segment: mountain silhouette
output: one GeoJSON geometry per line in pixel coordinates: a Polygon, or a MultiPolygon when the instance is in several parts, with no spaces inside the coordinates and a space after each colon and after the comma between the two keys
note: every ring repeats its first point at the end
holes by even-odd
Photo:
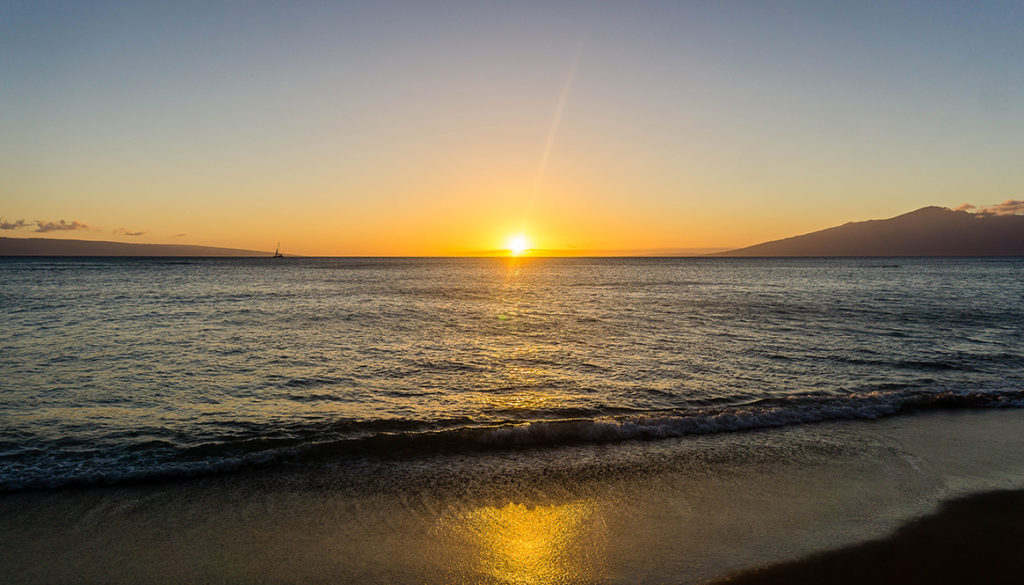
{"type": "Polygon", "coordinates": [[[271,256],[270,252],[188,245],[127,243],[119,242],[50,238],[18,238],[0,237],[0,256],[126,256],[149,257],[153,256],[168,257],[250,257],[271,256]]]}
{"type": "Polygon", "coordinates": [[[867,256],[1024,256],[1024,215],[1008,215],[976,214],[934,206],[930,206],[888,219],[853,222],[803,235],[772,241],[716,254],[722,256],[760,257],[867,256]]]}

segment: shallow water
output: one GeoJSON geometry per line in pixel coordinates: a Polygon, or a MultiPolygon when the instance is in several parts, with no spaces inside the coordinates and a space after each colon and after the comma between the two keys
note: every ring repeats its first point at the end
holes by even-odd
{"type": "Polygon", "coordinates": [[[112,486],[19,491],[0,496],[0,575],[16,583],[410,583],[577,584],[698,583],[739,570],[881,536],[906,520],[931,510],[943,499],[974,491],[1024,486],[1024,410],[1007,409],[928,413],[870,421],[843,421],[665,440],[573,445],[554,449],[506,450],[468,455],[436,454],[411,460],[370,458],[336,467],[276,467],[174,481],[112,486]]]}
{"type": "Polygon", "coordinates": [[[739,431],[843,419],[871,419],[937,409],[1020,407],[1024,395],[1024,259],[13,259],[0,259],[0,354],[0,488],[7,490],[202,475],[227,469],[352,466],[368,457],[414,466],[443,453],[475,458],[510,449],[549,450],[568,467],[574,446],[685,436],[721,437],[739,431]]]}

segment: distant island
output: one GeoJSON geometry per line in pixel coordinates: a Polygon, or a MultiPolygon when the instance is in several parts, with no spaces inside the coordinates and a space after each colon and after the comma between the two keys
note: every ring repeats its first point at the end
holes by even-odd
{"type": "MultiPolygon", "coordinates": [[[[929,206],[888,219],[853,222],[811,233],[726,251],[705,250],[644,250],[643,256],[692,256],[697,255],[743,257],[829,257],[942,256],[1024,256],[1024,215],[984,213],[974,213],[935,206],[929,206]]],[[[272,252],[193,245],[149,244],[50,238],[20,238],[0,237],[0,256],[127,256],[150,257],[272,257],[272,252]]],[[[538,256],[574,256],[587,255],[584,250],[543,250],[538,256]]],[[[635,251],[602,251],[602,255],[638,255],[635,251]]],[[[502,255],[508,252],[499,250],[481,255],[502,255]]]]}
{"type": "Polygon", "coordinates": [[[190,245],[128,243],[117,242],[50,238],[18,238],[0,237],[0,256],[81,256],[162,257],[270,257],[273,253],[249,250],[190,245]]]}
{"type": "Polygon", "coordinates": [[[822,257],[899,256],[1024,256],[1024,216],[972,213],[934,206],[930,206],[888,219],[853,222],[803,235],[768,242],[715,254],[719,256],[748,257],[822,257]]]}

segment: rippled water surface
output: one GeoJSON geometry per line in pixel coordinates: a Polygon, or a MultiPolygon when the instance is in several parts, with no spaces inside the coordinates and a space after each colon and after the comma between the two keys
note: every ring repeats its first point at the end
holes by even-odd
{"type": "Polygon", "coordinates": [[[528,448],[714,433],[842,418],[872,418],[935,408],[1014,407],[1024,403],[1024,260],[879,259],[0,259],[0,487],[11,489],[205,471],[278,461],[299,461],[351,455],[528,448]]]}

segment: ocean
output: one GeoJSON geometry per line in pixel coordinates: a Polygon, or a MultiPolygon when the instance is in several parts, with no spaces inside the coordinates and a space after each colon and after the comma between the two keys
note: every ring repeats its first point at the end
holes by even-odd
{"type": "MultiPolygon", "coordinates": [[[[64,546],[85,555],[112,532],[164,534],[192,561],[214,551],[237,562],[230,573],[193,573],[194,581],[251,582],[255,570],[268,582],[396,582],[579,583],[697,582],[752,565],[869,537],[925,511],[947,495],[998,487],[1024,487],[1024,333],[1024,259],[331,258],[285,259],[0,258],[0,506],[21,519],[4,533],[24,544],[4,560],[25,565],[42,553],[30,543],[68,538],[64,546]],[[246,538],[227,537],[228,526],[245,526],[246,538]]],[[[174,571],[138,576],[161,562],[120,539],[94,581],[189,582],[174,571]]],[[[59,576],[22,567],[19,581],[59,582],[59,576]]],[[[90,582],[89,573],[69,562],[79,581],[90,582]]]]}

